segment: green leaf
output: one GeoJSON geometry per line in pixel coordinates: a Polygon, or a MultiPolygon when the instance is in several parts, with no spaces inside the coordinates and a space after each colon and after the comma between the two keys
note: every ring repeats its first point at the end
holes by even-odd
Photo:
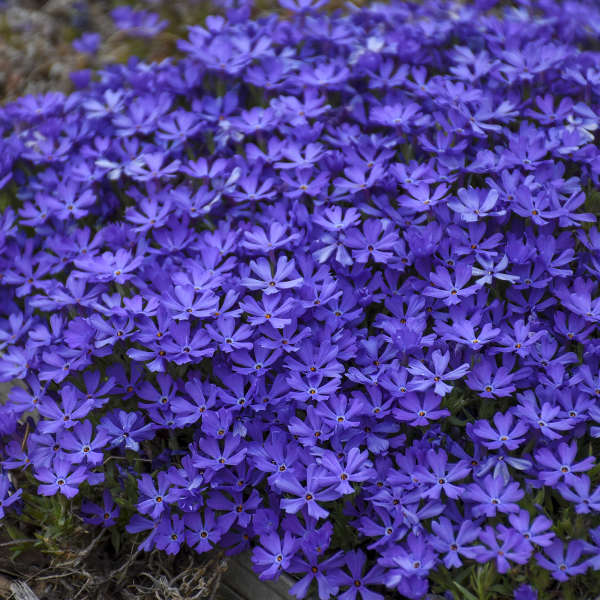
{"type": "Polygon", "coordinates": [[[121,538],[118,529],[114,528],[112,528],[111,533],[111,541],[116,553],[118,554],[120,549],[121,543],[121,538]]]}
{"type": "Polygon", "coordinates": [[[464,587],[455,581],[454,580],[453,584],[462,595],[457,598],[457,600],[478,600],[478,598],[468,590],[464,587]]]}
{"type": "Polygon", "coordinates": [[[16,527],[12,525],[8,524],[4,524],[4,528],[7,532],[13,541],[14,540],[15,540],[27,538],[27,536],[16,527]]]}

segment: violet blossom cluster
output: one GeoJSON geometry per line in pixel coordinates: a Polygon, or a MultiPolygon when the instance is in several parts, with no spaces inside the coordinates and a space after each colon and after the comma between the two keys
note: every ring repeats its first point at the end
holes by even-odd
{"type": "MultiPolygon", "coordinates": [[[[0,111],[0,180],[4,210],[0,218],[0,381],[20,380],[1,408],[2,460],[0,516],[22,503],[19,474],[27,470],[37,481],[37,494],[81,498],[82,515],[92,524],[144,534],[140,548],[176,554],[185,546],[203,553],[218,545],[233,553],[249,549],[259,577],[297,576],[292,592],[302,599],[314,585],[319,598],[381,600],[387,587],[410,599],[425,596],[436,570],[492,561],[499,574],[534,563],[560,582],[600,566],[600,489],[593,441],[600,436],[600,289],[600,238],[592,205],[600,174],[599,124],[600,56],[594,45],[600,30],[600,13],[595,2],[542,0],[494,10],[495,1],[373,4],[344,13],[324,13],[325,0],[280,0],[284,13],[252,19],[245,3],[190,29],[178,46],[182,56],[151,65],[135,60],[107,67],[79,91],[23,97],[0,111]],[[563,535],[548,507],[553,504],[584,526],[577,536],[563,535]],[[125,521],[118,500],[133,477],[138,496],[125,521]]],[[[136,17],[125,7],[117,15],[121,28],[164,27],[156,15],[136,17]]],[[[515,598],[536,598],[536,591],[524,585],[515,598]]]]}

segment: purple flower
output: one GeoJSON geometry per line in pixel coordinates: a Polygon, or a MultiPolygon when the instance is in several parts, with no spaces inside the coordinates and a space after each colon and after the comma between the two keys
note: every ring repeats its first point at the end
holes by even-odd
{"type": "Polygon", "coordinates": [[[179,320],[187,320],[193,317],[199,318],[211,316],[218,306],[218,300],[214,293],[209,290],[205,290],[198,297],[196,291],[192,286],[188,285],[183,286],[175,285],[172,291],[163,301],[163,306],[169,309],[173,318],[179,320]]]}
{"type": "Polygon", "coordinates": [[[432,449],[427,452],[426,459],[427,467],[418,465],[414,472],[427,489],[423,495],[428,498],[439,499],[442,491],[450,498],[456,499],[460,497],[465,489],[452,483],[458,480],[463,479],[470,473],[471,469],[468,465],[467,461],[459,461],[454,464],[448,464],[447,455],[444,450],[436,451],[432,449]]]}
{"type": "Polygon", "coordinates": [[[364,600],[383,600],[383,596],[368,587],[382,582],[383,569],[376,565],[365,573],[366,556],[363,552],[359,550],[347,552],[345,558],[346,566],[349,572],[343,571],[337,571],[330,576],[330,580],[337,586],[343,586],[348,588],[337,597],[341,600],[355,600],[358,596],[364,600]]]}
{"type": "Polygon", "coordinates": [[[526,324],[522,319],[520,319],[506,327],[499,337],[497,343],[502,347],[497,350],[500,352],[506,352],[515,353],[522,357],[528,356],[532,348],[544,335],[544,331],[539,331],[535,332],[531,331],[531,326],[526,324]]]}
{"type": "Polygon", "coordinates": [[[406,579],[424,578],[428,576],[429,572],[436,564],[436,556],[431,545],[427,541],[426,536],[410,533],[403,545],[392,546],[383,555],[380,564],[387,567],[392,567],[392,571],[388,575],[386,583],[387,587],[397,587],[406,579]]]}
{"type": "Polygon", "coordinates": [[[110,447],[117,447],[122,446],[136,452],[139,450],[139,441],[148,440],[154,438],[154,433],[152,425],[146,422],[140,414],[136,413],[129,413],[123,410],[115,410],[102,418],[98,426],[98,430],[104,432],[110,440],[110,447]]]}
{"type": "Polygon", "coordinates": [[[308,552],[304,552],[305,559],[301,558],[296,554],[292,560],[289,569],[292,573],[300,574],[307,573],[290,588],[290,593],[298,598],[302,598],[306,597],[310,586],[313,581],[316,581],[318,589],[319,600],[327,600],[338,593],[339,587],[332,582],[331,579],[341,574],[340,568],[344,563],[343,553],[339,552],[321,561],[318,553],[308,552]]]}
{"type": "Polygon", "coordinates": [[[79,270],[77,273],[82,277],[94,276],[96,281],[113,281],[117,283],[122,284],[129,280],[133,277],[133,273],[141,264],[143,260],[143,256],[134,256],[127,250],[121,248],[114,253],[107,251],[97,257],[88,257],[79,259],[75,259],[74,263],[79,270]]]}
{"type": "Polygon", "coordinates": [[[47,420],[40,424],[39,430],[44,433],[55,433],[73,427],[79,420],[84,418],[94,407],[94,402],[91,398],[82,401],[81,396],[77,389],[71,385],[66,385],[61,392],[62,401],[60,406],[53,400],[49,398],[45,400],[38,405],[38,410],[47,420]]]}
{"type": "Polygon", "coordinates": [[[490,323],[485,323],[477,334],[475,328],[479,319],[472,318],[472,320],[460,319],[455,319],[451,327],[442,322],[436,329],[445,341],[454,341],[469,347],[473,350],[478,350],[482,349],[484,345],[494,340],[500,332],[500,328],[493,328],[490,323]]]}
{"type": "Polygon", "coordinates": [[[115,503],[109,490],[105,489],[103,493],[103,503],[101,506],[87,500],[82,503],[82,510],[85,522],[95,525],[100,525],[103,527],[109,527],[114,525],[120,513],[120,509],[115,503]]]}
{"type": "Polygon", "coordinates": [[[169,216],[172,211],[172,204],[168,201],[161,204],[156,198],[141,198],[135,207],[128,207],[125,213],[126,220],[137,226],[133,229],[137,232],[143,232],[166,225],[169,216]]]}
{"type": "Polygon", "coordinates": [[[288,227],[281,223],[274,221],[269,226],[268,234],[261,228],[257,226],[253,227],[252,230],[244,232],[244,239],[241,243],[242,246],[251,251],[266,254],[277,249],[286,247],[300,238],[300,234],[296,232],[286,235],[288,227]]]}
{"type": "Polygon", "coordinates": [[[249,316],[249,323],[254,326],[269,322],[275,328],[280,329],[292,322],[288,317],[294,306],[294,301],[290,298],[286,298],[282,303],[280,295],[265,295],[262,299],[262,306],[257,301],[250,297],[246,297],[245,301],[240,302],[240,306],[249,316]]]}
{"type": "Polygon", "coordinates": [[[186,512],[184,516],[185,532],[185,538],[188,545],[200,553],[206,552],[212,549],[219,541],[225,531],[229,528],[230,516],[221,516],[217,517],[212,509],[205,509],[201,512],[186,512]]]}
{"type": "Polygon", "coordinates": [[[462,262],[455,265],[455,269],[454,280],[451,276],[449,271],[443,267],[438,267],[435,272],[430,274],[430,281],[435,286],[428,286],[422,291],[426,295],[445,300],[444,303],[448,306],[459,304],[463,298],[471,296],[479,289],[479,285],[466,286],[472,276],[472,267],[467,263],[462,262]]]}
{"type": "Polygon", "coordinates": [[[177,514],[164,514],[156,530],[155,540],[155,544],[158,549],[163,550],[169,555],[173,555],[178,553],[182,544],[185,540],[184,527],[184,522],[181,516],[177,514]]]}
{"type": "Polygon", "coordinates": [[[332,452],[328,451],[322,456],[320,464],[329,472],[320,476],[320,481],[326,485],[333,484],[337,484],[335,490],[342,495],[354,493],[354,488],[349,484],[352,482],[363,482],[369,479],[372,474],[371,463],[368,459],[368,451],[361,452],[355,447],[350,449],[345,459],[345,464],[341,462],[332,452]]]}
{"type": "MultiPolygon", "coordinates": [[[[134,179],[141,181],[148,181],[161,178],[166,179],[174,177],[179,172],[180,160],[175,160],[168,164],[164,164],[166,157],[163,153],[156,152],[143,154],[127,168],[127,174],[134,179]]],[[[167,203],[164,210],[168,211],[170,207],[167,203]]],[[[152,222],[149,224],[154,226],[157,224],[152,222]]],[[[135,215],[130,211],[130,217],[135,215]]],[[[134,219],[129,218],[135,222],[135,216],[134,219]]]]}
{"type": "Polygon", "coordinates": [[[572,474],[591,469],[595,465],[596,459],[592,455],[579,462],[574,462],[578,450],[576,441],[574,441],[568,445],[563,442],[558,445],[557,451],[557,455],[548,448],[541,448],[535,453],[535,457],[538,464],[550,470],[539,470],[539,478],[543,481],[545,485],[555,486],[561,480],[568,484],[575,480],[576,476],[572,474]]]}
{"type": "Polygon", "coordinates": [[[477,391],[480,396],[484,398],[505,397],[509,396],[516,390],[516,386],[512,383],[517,379],[518,373],[511,373],[509,368],[504,366],[496,367],[495,360],[484,358],[480,362],[473,366],[466,379],[466,383],[472,390],[477,391]]]}
{"type": "Polygon", "coordinates": [[[291,11],[296,12],[303,12],[311,10],[315,10],[327,4],[328,0],[279,0],[279,4],[284,8],[291,11]]]}
{"type": "Polygon", "coordinates": [[[563,498],[575,505],[575,511],[579,514],[586,514],[599,510],[600,504],[600,487],[596,487],[591,493],[591,483],[590,479],[586,474],[579,477],[572,475],[568,482],[559,483],[556,487],[563,498]]]}
{"type": "Polygon", "coordinates": [[[457,532],[451,521],[445,517],[440,517],[439,521],[432,521],[432,529],[435,536],[430,537],[430,542],[437,551],[444,554],[443,560],[446,568],[459,567],[463,564],[460,555],[470,559],[474,559],[483,548],[479,545],[471,545],[478,537],[481,529],[470,520],[463,521],[460,526],[457,532]]]}
{"type": "Polygon", "coordinates": [[[270,352],[267,348],[255,348],[252,355],[248,352],[244,350],[238,350],[232,353],[232,361],[236,364],[232,367],[233,371],[247,375],[252,375],[261,376],[266,374],[268,370],[277,360],[281,353],[278,349],[270,352]]]}
{"type": "Polygon", "coordinates": [[[522,534],[524,538],[532,544],[545,547],[552,543],[555,534],[550,529],[554,523],[550,519],[543,515],[539,515],[532,520],[530,515],[526,510],[522,510],[518,513],[509,514],[509,522],[515,530],[522,534]]]}
{"type": "Polygon", "coordinates": [[[566,581],[571,576],[585,573],[588,568],[587,562],[581,562],[577,564],[584,550],[584,544],[579,540],[574,540],[565,545],[563,541],[558,540],[544,548],[544,554],[538,553],[535,556],[538,563],[541,567],[551,572],[553,578],[559,581],[566,581]]]}
{"type": "Polygon", "coordinates": [[[538,596],[537,591],[533,589],[530,585],[526,584],[521,584],[514,592],[514,600],[538,600],[538,596]]]}
{"type": "Polygon", "coordinates": [[[49,196],[46,200],[47,207],[59,218],[65,220],[72,218],[79,219],[88,215],[88,208],[96,202],[96,198],[94,192],[90,189],[83,190],[73,181],[68,183],[59,185],[57,192],[57,197],[49,196]]]}
{"type": "Polygon", "coordinates": [[[277,481],[281,478],[290,470],[294,472],[298,465],[298,460],[301,454],[300,446],[296,443],[291,443],[287,441],[287,437],[282,431],[273,431],[262,447],[252,448],[250,451],[253,456],[253,460],[255,467],[264,473],[271,473],[268,477],[268,481],[270,485],[276,485],[277,481]]]}
{"type": "Polygon", "coordinates": [[[155,519],[166,510],[168,504],[174,503],[179,498],[179,490],[171,487],[172,483],[167,474],[162,471],[158,473],[158,487],[156,487],[151,476],[145,473],[141,475],[138,481],[138,488],[141,499],[136,506],[140,513],[149,515],[151,519],[155,519]]]}
{"type": "Polygon", "coordinates": [[[317,414],[323,418],[324,422],[328,423],[329,425],[338,429],[349,429],[358,426],[360,422],[358,416],[365,413],[366,408],[361,401],[361,395],[356,395],[350,402],[344,394],[337,394],[332,396],[325,402],[317,404],[317,414]]]}
{"type": "Polygon", "coordinates": [[[380,222],[375,220],[367,220],[364,225],[362,232],[354,228],[347,231],[344,244],[348,247],[352,248],[352,257],[359,263],[367,263],[371,257],[374,262],[386,263],[391,258],[392,254],[391,250],[398,240],[397,234],[389,229],[384,228],[380,222]]]}
{"type": "Polygon", "coordinates": [[[138,547],[138,550],[148,551],[154,547],[157,530],[162,520],[150,520],[136,513],[132,517],[130,521],[126,527],[126,531],[133,534],[142,532],[143,531],[151,531],[138,547]]]}
{"type": "Polygon", "coordinates": [[[367,547],[369,549],[379,548],[381,546],[386,546],[402,537],[406,531],[403,524],[404,517],[400,514],[393,519],[387,511],[381,507],[376,506],[374,510],[376,514],[371,518],[364,516],[360,518],[360,523],[357,527],[358,531],[363,535],[378,538],[367,547]]]}
{"type": "Polygon", "coordinates": [[[505,214],[506,210],[493,210],[497,203],[499,195],[497,191],[493,189],[489,190],[470,188],[460,188],[457,193],[458,199],[452,200],[447,203],[450,208],[459,214],[464,221],[471,222],[477,221],[489,216],[501,216],[505,214]]]}
{"type": "Polygon", "coordinates": [[[521,401],[515,410],[515,415],[524,420],[532,429],[536,429],[540,431],[542,435],[552,440],[560,439],[561,435],[557,432],[571,429],[575,425],[569,418],[565,419],[560,417],[561,409],[559,406],[553,406],[549,403],[545,402],[539,407],[532,391],[528,391],[521,395],[521,401]]]}
{"type": "Polygon", "coordinates": [[[504,272],[509,264],[508,256],[504,255],[497,263],[492,258],[482,257],[484,256],[478,257],[478,267],[474,266],[472,270],[473,275],[480,277],[475,281],[480,286],[492,284],[493,280],[506,281],[513,283],[519,281],[519,276],[509,274],[504,272]]]}
{"type": "Polygon", "coordinates": [[[260,279],[250,278],[245,278],[241,280],[241,284],[252,290],[260,290],[266,295],[279,293],[283,289],[290,289],[298,286],[303,282],[302,278],[288,279],[295,274],[295,260],[288,261],[285,256],[280,256],[274,269],[274,272],[268,260],[264,258],[260,258],[256,261],[250,261],[250,270],[257,275],[260,279]]]}
{"type": "Polygon", "coordinates": [[[93,465],[97,465],[102,462],[104,458],[104,454],[101,450],[106,446],[109,438],[105,431],[99,430],[94,438],[92,434],[92,424],[88,419],[74,426],[72,431],[64,431],[60,436],[60,445],[62,449],[66,451],[68,460],[75,464],[83,463],[93,465]]]}
{"type": "MultiPolygon", "coordinates": [[[[559,216],[559,212],[550,208],[550,203],[549,198],[541,194],[534,195],[530,189],[526,185],[521,185],[517,190],[514,202],[511,205],[511,210],[523,217],[531,218],[536,225],[544,225],[548,224],[550,219],[554,219],[559,216]]],[[[524,161],[528,161],[527,157],[524,161]]]]}
{"type": "Polygon", "coordinates": [[[518,564],[525,564],[529,560],[531,553],[531,547],[526,541],[521,534],[512,529],[506,529],[502,532],[498,533],[491,527],[487,526],[482,532],[478,538],[487,546],[477,553],[476,560],[482,562],[495,559],[496,567],[500,573],[505,573],[511,568],[509,560],[518,564]]]}
{"type": "Polygon", "coordinates": [[[253,490],[248,498],[244,498],[241,493],[233,493],[231,499],[217,491],[211,494],[207,501],[207,505],[211,508],[216,510],[223,511],[222,517],[228,517],[230,520],[230,525],[237,522],[239,526],[244,528],[248,527],[257,509],[261,503],[261,499],[257,491],[253,490]]]}
{"type": "Polygon", "coordinates": [[[431,358],[433,365],[433,371],[420,361],[412,361],[408,368],[409,373],[415,376],[410,383],[410,390],[424,391],[433,386],[435,393],[440,396],[444,396],[452,390],[452,386],[448,385],[444,380],[454,380],[459,379],[465,375],[469,370],[469,365],[465,363],[453,370],[446,372],[450,359],[450,352],[441,353],[438,349],[432,353],[431,358]]]}
{"type": "Polygon", "coordinates": [[[6,509],[21,498],[23,491],[21,488],[15,490],[11,490],[12,485],[9,477],[2,473],[0,476],[0,518],[4,518],[6,509]]]}
{"type": "Polygon", "coordinates": [[[76,467],[72,472],[72,464],[68,461],[63,460],[59,458],[55,458],[50,468],[42,467],[35,474],[36,478],[43,483],[38,486],[38,493],[45,496],[53,495],[59,492],[68,498],[74,497],[79,492],[78,485],[88,478],[87,468],[83,466],[76,467]]]}
{"type": "Polygon", "coordinates": [[[171,405],[171,410],[175,413],[178,426],[194,423],[204,416],[205,411],[215,405],[218,387],[207,384],[193,377],[190,381],[186,382],[185,387],[186,395],[173,398],[171,405]]]}
{"type": "Polygon", "coordinates": [[[219,470],[223,468],[227,465],[235,465],[240,463],[248,451],[246,447],[239,449],[241,438],[230,435],[225,435],[223,448],[222,450],[218,440],[210,438],[201,440],[198,444],[198,449],[204,454],[196,453],[192,453],[193,462],[194,466],[203,469],[219,470]]]}
{"type": "Polygon", "coordinates": [[[493,418],[495,429],[487,420],[481,420],[476,422],[471,429],[472,433],[481,440],[484,446],[490,449],[496,449],[505,448],[508,450],[516,450],[525,440],[524,436],[530,428],[525,423],[519,422],[514,422],[514,416],[510,413],[504,414],[500,413],[496,413],[493,418]]]}
{"type": "Polygon", "coordinates": [[[168,25],[168,21],[161,21],[158,14],[147,11],[137,11],[127,6],[121,6],[111,10],[111,16],[116,27],[121,30],[127,31],[129,35],[140,37],[152,37],[158,34],[168,25]]]}
{"type": "Polygon", "coordinates": [[[100,44],[101,40],[100,34],[92,32],[86,32],[78,38],[72,42],[73,48],[79,52],[92,54],[96,53],[100,44]]]}
{"type": "Polygon", "coordinates": [[[418,395],[414,393],[407,394],[407,397],[400,402],[401,408],[397,408],[392,411],[395,418],[401,421],[408,421],[411,426],[424,426],[428,425],[430,421],[439,419],[451,415],[447,409],[439,409],[441,401],[433,392],[427,392],[423,395],[418,395]]]}
{"type": "Polygon", "coordinates": [[[253,346],[252,342],[245,341],[252,335],[252,330],[247,324],[242,324],[236,329],[237,322],[233,318],[221,317],[216,321],[215,327],[208,324],[204,327],[214,341],[220,342],[219,348],[223,351],[229,353],[235,350],[246,349],[250,350],[253,346]]]}
{"type": "Polygon", "coordinates": [[[299,545],[297,539],[286,531],[282,539],[275,533],[268,534],[261,536],[260,541],[261,545],[255,547],[252,556],[252,561],[259,569],[259,578],[265,580],[277,578],[281,572],[288,569],[295,551],[299,545]]]}
{"type": "Polygon", "coordinates": [[[189,363],[200,360],[206,356],[212,356],[215,349],[209,346],[210,338],[204,329],[198,328],[194,331],[191,330],[191,326],[189,321],[185,320],[174,324],[171,328],[171,337],[164,340],[162,347],[167,359],[179,365],[189,363]]]}
{"type": "Polygon", "coordinates": [[[405,188],[409,194],[400,197],[399,202],[403,208],[417,212],[429,211],[434,206],[441,203],[445,198],[448,191],[448,186],[444,184],[439,185],[433,192],[430,189],[430,185],[426,183],[418,183],[420,184],[406,185],[405,188]]]}
{"type": "Polygon", "coordinates": [[[522,499],[524,495],[517,482],[505,483],[502,478],[488,475],[476,483],[468,484],[463,497],[464,499],[474,503],[472,510],[475,517],[482,515],[490,517],[495,516],[498,511],[504,513],[514,513],[519,511],[518,501],[522,499]]]}
{"type": "Polygon", "coordinates": [[[296,513],[300,510],[306,508],[308,515],[317,519],[325,518],[329,515],[329,511],[320,506],[319,502],[325,502],[334,500],[340,496],[340,493],[331,487],[326,487],[330,484],[322,480],[323,470],[315,464],[310,464],[306,473],[306,483],[304,484],[294,475],[287,473],[276,481],[277,488],[295,497],[293,498],[283,498],[280,502],[281,507],[288,513],[296,513]]]}

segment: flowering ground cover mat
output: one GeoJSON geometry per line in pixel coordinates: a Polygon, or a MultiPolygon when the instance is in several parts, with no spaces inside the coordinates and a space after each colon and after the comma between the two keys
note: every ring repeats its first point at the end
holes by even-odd
{"type": "MultiPolygon", "coordinates": [[[[0,409],[0,514],[10,537],[25,537],[50,504],[60,517],[105,533],[115,552],[127,538],[141,551],[169,557],[250,551],[255,572],[263,581],[291,575],[296,598],[514,600],[591,599],[600,591],[600,469],[596,457],[600,448],[600,233],[596,226],[599,176],[600,6],[594,1],[371,2],[337,8],[322,0],[280,0],[278,10],[264,11],[242,0],[216,3],[214,14],[189,27],[171,55],[156,63],[135,58],[72,75],[75,91],[24,96],[0,108],[0,381],[15,383],[0,409]]],[[[111,16],[119,29],[148,39],[169,27],[157,11],[121,6],[111,16]]],[[[102,40],[91,32],[74,42],[80,53],[94,53],[102,40]]]]}

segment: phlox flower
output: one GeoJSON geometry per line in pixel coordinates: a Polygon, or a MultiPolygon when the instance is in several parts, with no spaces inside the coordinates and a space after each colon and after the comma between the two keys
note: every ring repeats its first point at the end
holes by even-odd
{"type": "Polygon", "coordinates": [[[395,418],[401,421],[408,421],[411,426],[428,426],[430,422],[451,415],[447,409],[440,409],[441,400],[434,393],[428,392],[423,395],[412,393],[408,394],[405,399],[400,400],[400,408],[393,409],[393,414],[395,418]]]}
{"type": "Polygon", "coordinates": [[[294,498],[282,498],[280,502],[281,508],[290,513],[296,513],[302,509],[306,509],[308,515],[317,519],[326,518],[330,512],[322,507],[318,502],[325,502],[337,499],[341,494],[328,485],[322,478],[323,473],[322,469],[315,464],[310,464],[306,473],[306,480],[305,484],[293,475],[289,473],[277,480],[276,485],[283,492],[290,494],[294,498]]]}
{"type": "Polygon", "coordinates": [[[462,299],[472,295],[479,289],[479,285],[466,286],[472,276],[472,266],[461,262],[455,266],[454,281],[449,272],[445,267],[437,267],[435,272],[430,274],[430,280],[433,285],[427,287],[422,291],[425,295],[430,296],[444,300],[444,303],[449,306],[460,303],[462,299]]]}
{"type": "Polygon", "coordinates": [[[482,515],[490,517],[495,516],[497,512],[508,513],[518,512],[519,508],[517,502],[524,497],[524,493],[517,482],[513,482],[505,483],[501,477],[496,477],[488,475],[480,481],[467,485],[463,498],[468,501],[474,503],[472,510],[475,517],[482,515]]]}
{"type": "Polygon", "coordinates": [[[450,351],[443,353],[439,350],[435,350],[431,356],[434,371],[430,370],[425,364],[419,361],[412,361],[409,365],[408,370],[410,374],[414,376],[409,385],[410,390],[426,391],[432,386],[436,394],[440,396],[445,396],[453,388],[444,381],[447,380],[451,381],[459,379],[467,373],[469,369],[469,365],[465,363],[453,370],[446,372],[450,359],[450,351]]]}
{"type": "Polygon", "coordinates": [[[536,553],[536,559],[539,565],[550,572],[553,578],[559,581],[566,581],[571,576],[585,573],[588,568],[587,561],[578,562],[584,550],[584,546],[581,540],[574,540],[565,545],[563,541],[558,540],[544,548],[543,553],[536,553]]]}
{"type": "Polygon", "coordinates": [[[43,467],[36,471],[35,476],[39,481],[43,482],[38,487],[38,493],[45,496],[53,495],[59,492],[68,498],[72,498],[79,493],[78,485],[85,481],[88,476],[88,472],[86,466],[79,466],[74,468],[70,462],[56,457],[50,467],[43,467]]]}
{"type": "Polygon", "coordinates": [[[304,279],[300,278],[288,279],[295,274],[295,262],[293,259],[289,261],[285,256],[280,256],[275,267],[274,273],[268,260],[262,257],[255,261],[250,262],[250,270],[257,275],[259,279],[249,277],[241,280],[241,284],[252,290],[260,290],[267,295],[279,293],[283,289],[288,289],[298,287],[304,279]]]}

